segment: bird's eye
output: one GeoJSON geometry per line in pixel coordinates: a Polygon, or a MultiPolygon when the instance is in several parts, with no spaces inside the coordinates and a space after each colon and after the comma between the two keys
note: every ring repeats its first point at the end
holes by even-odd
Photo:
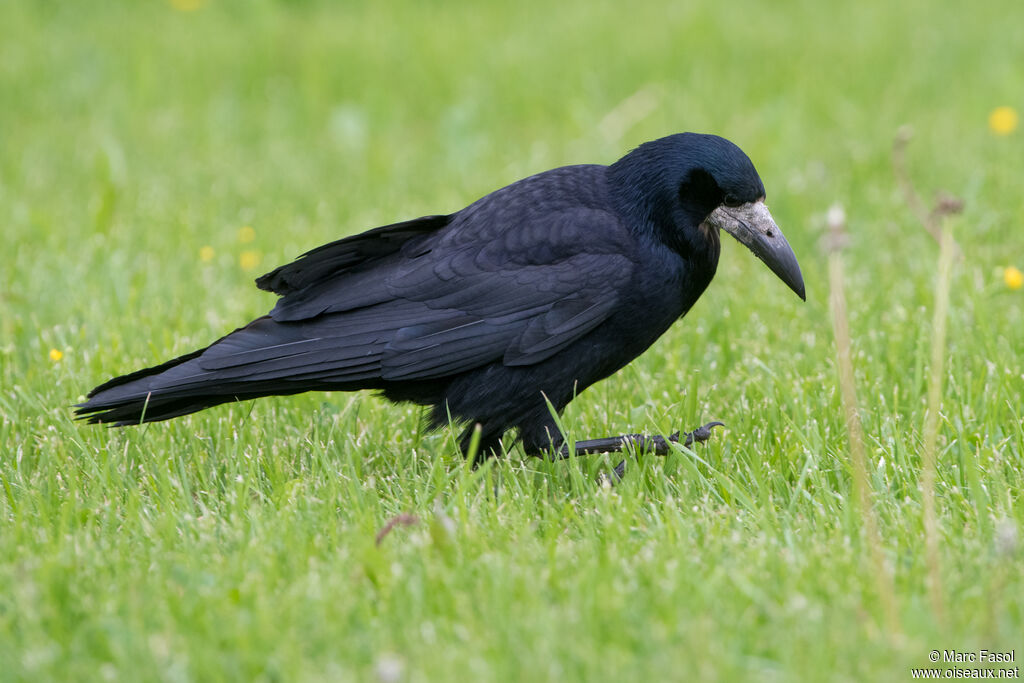
{"type": "Polygon", "coordinates": [[[726,194],[723,201],[724,205],[731,207],[736,207],[743,203],[734,195],[730,194],[726,194]]]}

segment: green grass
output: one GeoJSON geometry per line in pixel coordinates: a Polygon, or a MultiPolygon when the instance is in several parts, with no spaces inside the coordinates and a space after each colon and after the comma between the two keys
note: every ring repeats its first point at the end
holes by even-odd
{"type": "Polygon", "coordinates": [[[1024,130],[1001,138],[987,130],[988,111],[1003,103],[1023,110],[1024,16],[1018,2],[716,3],[421,3],[219,2],[185,13],[164,2],[60,3],[0,1],[0,591],[0,680],[907,680],[933,649],[1024,649],[1022,458],[1024,454],[1024,294],[1003,284],[1001,267],[1024,264],[1024,130]],[[740,246],[726,239],[717,279],[689,316],[632,365],[583,394],[567,411],[563,423],[578,438],[637,431],[664,432],[722,418],[729,426],[693,455],[641,456],[615,489],[597,483],[615,459],[598,457],[551,464],[513,453],[474,472],[460,460],[450,433],[423,434],[420,410],[361,394],[306,395],[231,406],[141,429],[110,430],[73,423],[69,407],[97,382],[201,346],[273,305],[251,278],[327,240],[395,220],[452,210],[521,176],[565,163],[610,162],[639,142],[682,130],[718,132],[746,149],[764,178],[773,212],[801,260],[809,297],[804,305],[740,246]],[[890,143],[902,123],[915,127],[908,165],[923,194],[944,188],[967,201],[953,228],[964,258],[954,264],[935,488],[944,620],[932,614],[919,486],[938,247],[902,201],[890,167],[890,143]],[[896,587],[896,628],[887,623],[855,499],[829,313],[823,214],[840,201],[850,217],[846,278],[855,367],[882,550],[896,587]],[[375,534],[399,512],[419,517],[375,545],[375,534]],[[241,268],[241,252],[254,251],[260,267],[241,268]],[[256,231],[253,243],[238,242],[245,224],[256,231]]]}

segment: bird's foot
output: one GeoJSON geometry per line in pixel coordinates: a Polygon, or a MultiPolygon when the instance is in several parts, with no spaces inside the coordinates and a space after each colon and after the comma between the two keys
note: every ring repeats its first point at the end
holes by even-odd
{"type": "MultiPolygon", "coordinates": [[[[707,441],[711,436],[714,427],[725,427],[724,422],[712,421],[692,431],[682,434],[678,431],[667,437],[659,435],[629,434],[588,440],[576,441],[572,452],[565,442],[550,456],[557,460],[568,458],[573,454],[577,456],[626,451],[631,449],[642,450],[649,450],[655,454],[664,456],[670,453],[672,449],[670,443],[681,443],[686,447],[707,441]]],[[[625,461],[622,461],[608,474],[601,478],[614,484],[623,478],[625,467],[625,461]]],[[[545,458],[546,452],[538,447],[526,445],[527,454],[545,458]]]]}
{"type": "Polygon", "coordinates": [[[688,447],[694,443],[702,443],[708,440],[712,436],[712,427],[725,427],[724,423],[720,421],[712,421],[692,431],[687,433],[683,444],[688,447]]]}
{"type": "MultiPolygon", "coordinates": [[[[671,451],[670,442],[679,443],[681,435],[678,431],[666,438],[661,436],[629,435],[577,442],[575,450],[577,455],[583,455],[604,452],[616,452],[625,450],[628,444],[632,444],[637,448],[642,449],[647,446],[657,455],[666,455],[671,451]]],[[[684,435],[682,439],[683,446],[689,447],[695,443],[703,443],[711,437],[713,428],[717,426],[724,427],[724,423],[719,421],[712,421],[684,435]]],[[[623,479],[626,461],[622,460],[604,479],[614,484],[623,479]]],[[[563,446],[560,452],[561,457],[568,457],[567,447],[563,446]]]]}
{"type": "MultiPolygon", "coordinates": [[[[713,427],[726,425],[719,421],[712,421],[684,435],[677,431],[668,437],[657,435],[630,434],[575,442],[574,454],[578,456],[623,451],[630,447],[640,450],[649,450],[657,455],[667,455],[672,451],[670,443],[681,443],[688,447],[695,443],[701,443],[708,440],[711,436],[713,427]]],[[[567,444],[563,444],[555,456],[559,459],[567,458],[570,454],[567,444]]]]}

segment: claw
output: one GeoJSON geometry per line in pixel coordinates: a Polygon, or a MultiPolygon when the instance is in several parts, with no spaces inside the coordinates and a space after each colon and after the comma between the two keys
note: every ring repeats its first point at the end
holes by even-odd
{"type": "MultiPolygon", "coordinates": [[[[695,442],[702,443],[708,440],[712,436],[712,427],[725,427],[724,423],[720,421],[712,421],[690,432],[686,435],[686,439],[684,445],[689,446],[695,442]]],[[[674,436],[678,439],[678,431],[674,436]]]]}

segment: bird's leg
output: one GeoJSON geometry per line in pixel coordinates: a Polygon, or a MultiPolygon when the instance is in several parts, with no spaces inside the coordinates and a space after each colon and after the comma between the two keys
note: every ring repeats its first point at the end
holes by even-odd
{"type": "MultiPolygon", "coordinates": [[[[682,436],[678,431],[666,438],[660,435],[630,434],[575,442],[574,454],[578,456],[609,452],[622,452],[631,446],[639,450],[649,449],[657,455],[666,455],[671,452],[670,442],[681,443],[687,447],[695,443],[702,443],[708,440],[712,433],[712,428],[718,426],[725,427],[724,422],[712,421],[682,436]]],[[[613,484],[624,477],[625,460],[618,463],[607,477],[613,484]]],[[[564,459],[570,456],[568,445],[563,443],[554,454],[555,459],[564,459]]]]}
{"type": "MultiPolygon", "coordinates": [[[[671,452],[670,442],[681,443],[688,447],[695,443],[701,443],[709,439],[715,426],[725,426],[721,421],[712,421],[682,436],[678,431],[668,437],[657,435],[631,434],[575,442],[574,454],[578,456],[614,452],[622,452],[631,446],[638,450],[648,449],[657,455],[666,455],[671,452]]],[[[555,454],[555,459],[563,459],[569,457],[570,453],[567,444],[563,444],[555,454]]]]}
{"type": "MultiPolygon", "coordinates": [[[[474,467],[481,465],[489,456],[500,456],[502,452],[501,445],[502,432],[492,432],[480,425],[481,432],[479,442],[473,458],[474,467]]],[[[472,443],[477,424],[473,424],[466,428],[459,437],[459,447],[464,457],[469,457],[472,443]]]]}
{"type": "MultiPolygon", "coordinates": [[[[611,452],[620,452],[633,448],[638,450],[649,449],[657,455],[668,455],[671,451],[670,443],[682,443],[686,448],[695,443],[703,443],[709,439],[715,426],[725,426],[721,421],[713,421],[683,435],[678,431],[668,437],[657,435],[631,434],[587,440],[576,441],[572,453],[579,456],[611,452]]],[[[553,425],[543,429],[521,434],[522,443],[526,454],[542,458],[547,457],[557,460],[568,458],[571,454],[568,446],[553,429],[553,425]],[[547,436],[548,442],[544,444],[542,434],[547,436]]],[[[623,459],[608,476],[612,483],[622,480],[626,463],[623,459]]]]}

